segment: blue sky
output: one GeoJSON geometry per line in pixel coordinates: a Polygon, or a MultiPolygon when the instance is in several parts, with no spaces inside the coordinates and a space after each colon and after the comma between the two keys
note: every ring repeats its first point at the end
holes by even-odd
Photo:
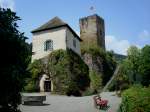
{"type": "Polygon", "coordinates": [[[147,44],[150,44],[150,0],[0,0],[0,6],[3,7],[8,7],[17,12],[17,15],[21,17],[22,20],[18,23],[22,32],[25,32],[25,36],[29,37],[29,38],[28,42],[32,42],[32,35],[30,32],[34,29],[51,19],[56,16],[60,17],[62,20],[66,22],[79,34],[80,30],[79,29],[79,18],[87,16],[96,13],[103,18],[104,18],[105,22],[106,37],[106,46],[107,50],[111,50],[111,49],[118,53],[125,54],[128,47],[132,45],[135,45],[141,48],[142,47],[147,44]],[[94,11],[90,11],[90,6],[94,6],[94,11]]]}

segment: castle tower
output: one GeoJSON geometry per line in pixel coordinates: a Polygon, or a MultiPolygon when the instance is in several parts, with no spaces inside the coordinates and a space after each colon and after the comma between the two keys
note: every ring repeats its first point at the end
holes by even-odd
{"type": "Polygon", "coordinates": [[[89,45],[93,45],[91,46],[95,45],[100,47],[104,49],[105,51],[105,28],[104,19],[99,16],[95,14],[87,17],[84,17],[79,20],[80,28],[80,36],[83,41],[83,45],[86,45],[88,47],[89,45]]]}

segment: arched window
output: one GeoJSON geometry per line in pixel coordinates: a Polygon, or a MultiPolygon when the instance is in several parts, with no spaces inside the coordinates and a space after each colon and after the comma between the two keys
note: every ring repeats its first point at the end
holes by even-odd
{"type": "Polygon", "coordinates": [[[46,42],[45,40],[44,46],[44,50],[47,51],[49,50],[50,51],[54,50],[53,49],[53,41],[51,40],[47,40],[46,42]]]}

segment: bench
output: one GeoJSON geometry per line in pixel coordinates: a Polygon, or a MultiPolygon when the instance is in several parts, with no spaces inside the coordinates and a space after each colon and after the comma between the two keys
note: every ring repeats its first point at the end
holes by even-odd
{"type": "Polygon", "coordinates": [[[98,108],[99,106],[99,109],[102,109],[107,107],[108,105],[108,100],[100,99],[102,98],[98,95],[93,97],[95,107],[98,108]]]}
{"type": "Polygon", "coordinates": [[[22,94],[22,104],[27,105],[42,105],[44,100],[45,102],[46,100],[46,95],[35,93],[26,93],[22,94]]]}

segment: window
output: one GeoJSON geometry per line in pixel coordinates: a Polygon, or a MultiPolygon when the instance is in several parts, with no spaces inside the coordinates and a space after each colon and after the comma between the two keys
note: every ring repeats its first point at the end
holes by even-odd
{"type": "Polygon", "coordinates": [[[46,42],[45,40],[44,47],[44,51],[49,51],[47,50],[52,51],[53,49],[53,41],[51,40],[47,40],[46,42]]]}
{"type": "Polygon", "coordinates": [[[103,36],[103,33],[101,29],[100,31],[100,35],[103,36]]]}
{"type": "Polygon", "coordinates": [[[73,43],[73,45],[76,49],[76,40],[74,38],[73,43]]]}

